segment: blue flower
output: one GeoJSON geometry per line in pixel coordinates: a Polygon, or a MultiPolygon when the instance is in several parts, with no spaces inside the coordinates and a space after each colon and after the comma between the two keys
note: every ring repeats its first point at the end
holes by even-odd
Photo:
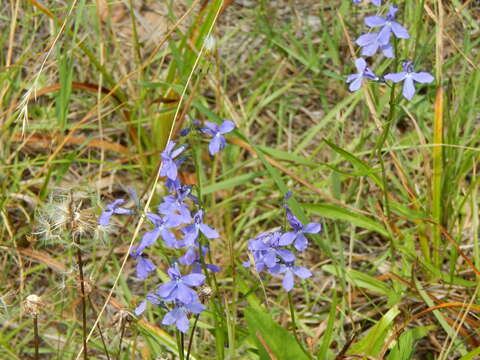
{"type": "Polygon", "coordinates": [[[148,277],[149,273],[155,270],[156,268],[152,261],[142,256],[142,252],[141,250],[140,252],[138,248],[136,250],[132,249],[130,255],[136,259],[137,260],[136,271],[136,277],[142,280],[148,277]]]}
{"type": "Polygon", "coordinates": [[[362,58],[358,58],[355,62],[356,67],[358,71],[358,74],[354,74],[348,75],[346,82],[351,83],[349,87],[349,91],[354,91],[359,90],[361,86],[364,79],[368,79],[378,81],[379,79],[367,66],[366,61],[362,58]]]}
{"type": "Polygon", "coordinates": [[[190,211],[188,207],[184,202],[187,198],[193,198],[195,202],[196,198],[191,195],[191,187],[186,185],[182,185],[178,187],[177,186],[175,195],[169,195],[163,198],[163,202],[158,207],[158,212],[168,217],[170,222],[174,223],[176,224],[171,227],[175,227],[181,224],[186,224],[191,222],[191,215],[190,211]]]}
{"type": "Polygon", "coordinates": [[[179,155],[185,150],[186,146],[180,146],[174,150],[176,143],[170,140],[166,146],[165,150],[161,154],[162,163],[160,170],[160,176],[165,176],[172,180],[176,179],[178,174],[177,165],[174,159],[179,155]]]}
{"type": "Polygon", "coordinates": [[[203,223],[203,212],[204,211],[200,210],[194,215],[193,220],[194,220],[193,224],[185,226],[182,230],[185,235],[184,241],[187,246],[192,243],[197,239],[200,231],[206,238],[211,239],[218,238],[219,236],[218,232],[214,229],[208,225],[203,223]]]}
{"type": "Polygon", "coordinates": [[[393,47],[389,43],[385,44],[380,43],[379,38],[380,40],[380,33],[369,33],[360,36],[356,41],[357,44],[362,47],[361,56],[373,56],[378,50],[382,51],[385,57],[390,58],[394,57],[393,47]]]}
{"type": "Polygon", "coordinates": [[[235,124],[229,120],[225,120],[220,126],[214,123],[206,121],[205,124],[208,127],[204,128],[200,128],[200,131],[208,135],[212,136],[212,139],[209,144],[209,151],[211,155],[215,155],[219,151],[224,149],[226,145],[226,141],[223,135],[230,132],[235,128],[235,124]]]}
{"type": "Polygon", "coordinates": [[[161,236],[167,246],[177,248],[178,246],[175,236],[169,229],[175,226],[176,222],[172,221],[171,218],[165,217],[163,218],[158,215],[151,213],[147,213],[146,216],[151,221],[154,226],[154,229],[147,231],[144,235],[138,249],[139,252],[143,252],[144,249],[150,246],[155,243],[159,236],[161,236]]]}
{"type": "Polygon", "coordinates": [[[183,276],[181,274],[177,264],[176,263],[168,269],[168,275],[173,280],[158,287],[155,293],[166,301],[177,301],[183,304],[187,304],[198,301],[198,296],[194,290],[190,287],[202,285],[205,279],[204,274],[193,273],[183,276]]]}
{"type": "Polygon", "coordinates": [[[107,226],[109,224],[111,216],[114,214],[133,214],[135,210],[127,209],[119,206],[124,203],[125,199],[116,199],[111,203],[107,205],[103,211],[98,219],[98,223],[103,226],[107,226]]]}
{"type": "Polygon", "coordinates": [[[404,61],[402,65],[404,71],[396,73],[391,73],[384,76],[385,79],[397,83],[404,80],[403,89],[403,95],[406,99],[411,100],[415,94],[416,90],[415,89],[414,82],[425,83],[430,83],[434,81],[434,77],[430,73],[426,72],[413,72],[413,63],[410,61],[404,61]]]}
{"type": "Polygon", "coordinates": [[[315,234],[321,231],[321,224],[312,222],[304,226],[303,225],[298,218],[293,215],[289,209],[287,209],[287,217],[290,224],[294,231],[285,233],[280,237],[279,244],[282,246],[287,246],[294,243],[295,248],[299,251],[303,251],[308,245],[308,241],[305,235],[306,233],[311,234],[315,234]]]}
{"type": "Polygon", "coordinates": [[[291,263],[283,264],[280,265],[273,271],[278,274],[285,273],[282,285],[287,292],[293,289],[294,283],[294,276],[304,279],[311,277],[312,275],[311,271],[301,266],[295,266],[292,261],[291,263]]]}
{"type": "Polygon", "coordinates": [[[187,333],[189,326],[189,322],[187,314],[190,313],[198,314],[205,310],[205,306],[198,302],[194,302],[187,304],[181,303],[177,303],[175,307],[165,315],[162,321],[162,324],[167,326],[175,324],[177,329],[183,333],[187,333]]]}
{"type": "Polygon", "coordinates": [[[365,22],[367,26],[372,27],[382,27],[378,33],[378,43],[382,45],[386,45],[390,43],[390,37],[392,33],[399,39],[407,39],[410,37],[408,31],[401,25],[395,21],[395,15],[399,8],[390,5],[388,14],[385,18],[378,16],[370,16],[365,18],[365,22]]]}
{"type": "Polygon", "coordinates": [[[282,234],[278,232],[263,233],[259,235],[254,239],[249,240],[248,248],[252,252],[255,263],[256,272],[262,272],[266,266],[269,269],[275,267],[280,261],[291,262],[295,260],[295,255],[289,250],[280,248],[280,238],[282,234]]]}
{"type": "Polygon", "coordinates": [[[151,292],[150,292],[148,293],[147,294],[146,299],[141,302],[134,311],[134,313],[138,316],[142,314],[145,310],[146,309],[147,301],[155,305],[159,305],[164,308],[166,308],[166,307],[163,302],[159,296],[151,292]]]}

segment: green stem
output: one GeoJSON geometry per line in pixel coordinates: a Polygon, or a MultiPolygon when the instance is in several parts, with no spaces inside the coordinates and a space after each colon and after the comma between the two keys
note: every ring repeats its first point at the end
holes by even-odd
{"type": "Polygon", "coordinates": [[[36,314],[34,314],[33,318],[34,336],[35,355],[35,360],[39,360],[39,345],[38,326],[38,318],[36,314]]]}
{"type": "Polygon", "coordinates": [[[178,330],[176,330],[176,335],[177,347],[180,360],[184,360],[185,358],[184,354],[183,339],[183,333],[182,333],[178,330]]]}
{"type": "Polygon", "coordinates": [[[81,245],[77,244],[77,260],[79,269],[80,287],[81,293],[82,315],[82,320],[83,342],[83,350],[84,360],[88,360],[87,345],[87,341],[86,308],[86,296],[84,284],[83,264],[80,246],[81,245]]]}
{"type": "Polygon", "coordinates": [[[288,292],[288,299],[290,312],[291,316],[292,326],[293,333],[296,340],[302,350],[309,359],[311,359],[311,355],[309,353],[305,348],[298,335],[297,328],[295,313],[295,311],[293,303],[293,299],[291,293],[292,292],[288,292]]]}
{"type": "Polygon", "coordinates": [[[190,337],[188,345],[186,360],[189,360],[191,351],[191,346],[192,348],[194,334],[196,327],[200,314],[197,314],[196,316],[195,314],[195,318],[190,337]]]}

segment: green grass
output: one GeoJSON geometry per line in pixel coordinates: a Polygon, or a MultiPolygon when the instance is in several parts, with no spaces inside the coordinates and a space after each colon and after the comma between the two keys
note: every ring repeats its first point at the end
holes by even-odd
{"type": "MultiPolygon", "coordinates": [[[[54,238],[45,227],[46,217],[61,214],[58,205],[73,197],[93,222],[104,205],[117,197],[128,198],[128,187],[135,187],[144,204],[157,205],[165,192],[157,176],[159,154],[169,138],[179,140],[176,126],[186,127],[194,119],[218,122],[230,118],[238,127],[221,156],[208,157],[205,142],[190,134],[192,158],[186,162],[184,177],[193,180],[209,221],[222,236],[211,244],[211,261],[224,269],[216,277],[217,289],[196,327],[190,359],[270,359],[314,358],[322,360],[346,358],[425,359],[476,359],[480,352],[478,279],[480,263],[479,224],[480,88],[478,18],[480,11],[476,2],[443,2],[443,18],[438,0],[400,2],[399,21],[408,27],[412,39],[397,42],[398,60],[414,58],[417,71],[431,71],[436,83],[422,86],[412,101],[402,99],[399,87],[370,83],[357,93],[348,92],[344,75],[354,72],[353,55],[360,56],[354,40],[366,30],[362,18],[375,12],[373,6],[353,6],[350,0],[331,2],[314,1],[234,2],[221,11],[222,1],[149,2],[143,8],[135,1],[109,1],[110,15],[90,1],[6,1],[0,20],[0,242],[0,359],[35,359],[33,321],[23,308],[27,295],[38,294],[44,301],[38,316],[41,359],[78,359],[82,344],[82,323],[76,250],[67,231],[54,238]],[[311,238],[311,245],[301,258],[302,264],[313,271],[313,278],[297,283],[292,293],[295,315],[295,325],[280,278],[263,276],[241,266],[247,259],[247,239],[284,225],[283,196],[289,189],[295,193],[288,205],[300,219],[322,221],[323,232],[311,238]],[[204,46],[208,34],[216,39],[213,50],[204,46]],[[292,328],[298,327],[298,343],[292,328]]],[[[124,260],[129,248],[148,227],[143,218],[117,218],[109,234],[90,229],[82,241],[85,274],[92,304],[87,305],[88,350],[91,359],[113,359],[150,359],[179,357],[175,331],[160,325],[164,310],[150,306],[142,318],[130,315],[148,291],[167,279],[166,269],[173,252],[159,245],[150,256],[160,268],[144,284],[136,279],[133,260],[124,260]]],[[[392,70],[397,60],[382,61],[378,56],[371,66],[379,73],[392,70]]]]}

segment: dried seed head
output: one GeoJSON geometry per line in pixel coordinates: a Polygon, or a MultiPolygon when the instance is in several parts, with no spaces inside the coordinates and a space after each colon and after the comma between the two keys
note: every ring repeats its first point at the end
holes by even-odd
{"type": "Polygon", "coordinates": [[[201,302],[205,304],[208,303],[213,293],[213,289],[207,285],[205,284],[201,286],[200,286],[198,290],[199,290],[199,297],[201,302]]]}
{"type": "Polygon", "coordinates": [[[114,313],[113,318],[112,325],[113,327],[114,325],[117,330],[117,331],[121,332],[123,327],[127,327],[133,322],[134,318],[134,317],[130,312],[126,310],[121,309],[114,313]]]}
{"type": "Polygon", "coordinates": [[[43,303],[40,297],[34,294],[31,294],[33,295],[29,295],[24,301],[23,304],[23,308],[25,312],[26,313],[33,316],[37,316],[40,312],[40,311],[44,304],[43,303]]]}
{"type": "MultiPolygon", "coordinates": [[[[92,285],[90,281],[86,279],[84,279],[83,284],[84,284],[84,288],[85,296],[89,296],[91,293],[93,289],[92,285]]],[[[81,286],[80,279],[77,284],[77,289],[79,293],[80,295],[81,293],[81,286]]]]}
{"type": "Polygon", "coordinates": [[[93,234],[97,227],[96,220],[96,216],[93,209],[91,199],[88,198],[86,193],[79,191],[74,192],[73,190],[67,193],[64,189],[52,191],[46,204],[39,208],[37,213],[34,233],[45,241],[52,242],[63,242],[71,237],[64,235],[68,232],[75,240],[85,236],[93,234]]]}

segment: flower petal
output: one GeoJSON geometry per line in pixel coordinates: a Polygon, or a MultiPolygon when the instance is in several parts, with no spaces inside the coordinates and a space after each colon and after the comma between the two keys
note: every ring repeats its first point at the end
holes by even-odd
{"type": "Polygon", "coordinates": [[[277,249],[276,251],[278,256],[285,262],[287,262],[287,263],[295,261],[295,256],[292,251],[285,249],[277,249]]]}
{"type": "Polygon", "coordinates": [[[157,295],[163,298],[169,298],[172,293],[176,289],[177,285],[175,281],[171,281],[169,282],[161,285],[157,288],[156,293],[157,295]]]}
{"type": "Polygon", "coordinates": [[[139,316],[145,311],[147,303],[147,300],[143,300],[135,309],[134,311],[135,315],[139,316]]]}
{"type": "Polygon", "coordinates": [[[204,224],[200,224],[199,227],[201,232],[209,239],[214,239],[219,237],[219,235],[217,231],[208,225],[204,224]]]}
{"type": "Polygon", "coordinates": [[[407,73],[405,72],[400,72],[396,73],[390,73],[385,75],[384,78],[384,79],[392,81],[395,83],[397,83],[404,80],[406,77],[407,73]]]}
{"type": "Polygon", "coordinates": [[[354,91],[356,91],[360,89],[362,85],[363,80],[362,76],[358,76],[356,80],[351,83],[349,87],[349,90],[353,92],[354,91]]]}
{"type": "Polygon", "coordinates": [[[304,234],[299,234],[294,244],[295,248],[299,251],[302,251],[306,249],[308,245],[308,241],[304,234]]]}
{"type": "MultiPolygon", "coordinates": [[[[376,42],[377,37],[378,33],[367,33],[369,34],[364,34],[359,37],[356,41],[356,44],[362,47],[366,46],[372,43],[372,42],[376,42]]],[[[356,60],[356,64],[357,70],[361,73],[365,69],[366,65],[366,63],[364,59],[360,58],[356,60]],[[364,64],[364,66],[358,66],[357,63],[360,59],[362,59],[364,64]]]]}
{"type": "Polygon", "coordinates": [[[220,125],[219,130],[219,132],[222,134],[224,134],[232,131],[236,127],[234,123],[232,121],[226,120],[220,125]]]}
{"type": "Polygon", "coordinates": [[[294,283],[294,277],[292,272],[290,271],[286,271],[285,274],[282,284],[285,290],[288,292],[293,289],[294,283]]]}
{"type": "Polygon", "coordinates": [[[411,75],[414,81],[421,83],[430,83],[434,81],[434,78],[430,73],[426,72],[419,72],[415,73],[412,73],[411,75]]]}
{"type": "Polygon", "coordinates": [[[158,238],[160,234],[160,230],[157,228],[154,229],[146,232],[144,235],[138,248],[138,251],[143,252],[144,249],[150,246],[155,243],[158,238]]]}
{"type": "Polygon", "coordinates": [[[404,97],[409,100],[411,100],[415,94],[415,90],[414,83],[412,77],[406,77],[405,82],[404,80],[403,90],[402,92],[404,97]]]}
{"type": "Polygon", "coordinates": [[[305,226],[303,231],[306,233],[315,234],[320,232],[322,228],[320,223],[310,222],[312,223],[309,223],[305,226]]]}
{"type": "Polygon", "coordinates": [[[183,282],[188,285],[191,286],[199,286],[204,283],[205,279],[205,275],[196,273],[192,273],[182,277],[183,282]]]}
{"type": "Polygon", "coordinates": [[[136,268],[136,277],[142,280],[146,278],[149,274],[151,272],[155,270],[155,266],[152,261],[147,258],[145,258],[139,255],[136,268]]]}
{"type": "Polygon", "coordinates": [[[379,16],[368,16],[370,17],[366,17],[364,21],[367,26],[371,27],[375,27],[382,26],[386,23],[386,19],[383,18],[379,16]]]}
{"type": "Polygon", "coordinates": [[[101,226],[105,226],[109,225],[110,219],[113,213],[113,211],[109,210],[104,210],[101,214],[99,218],[98,217],[98,222],[101,226]]]}
{"type": "Polygon", "coordinates": [[[282,234],[282,235],[279,240],[279,245],[282,246],[287,246],[291,244],[296,239],[297,235],[297,233],[295,232],[289,232],[282,234]]]}
{"type": "Polygon", "coordinates": [[[221,141],[220,136],[217,135],[213,137],[209,144],[209,152],[212,156],[219,152],[221,147],[221,141]]]}
{"type": "Polygon", "coordinates": [[[297,276],[303,279],[305,279],[311,277],[312,275],[311,271],[304,267],[300,266],[293,266],[292,269],[293,273],[297,276]]]}
{"type": "Polygon", "coordinates": [[[408,32],[407,29],[398,23],[394,21],[392,21],[391,24],[391,29],[397,38],[402,39],[409,39],[410,37],[408,32]]]}
{"type": "Polygon", "coordinates": [[[170,311],[166,314],[162,320],[162,324],[168,326],[173,324],[176,323],[177,320],[180,314],[178,313],[182,311],[181,310],[177,308],[174,308],[174,309],[170,311]]]}

